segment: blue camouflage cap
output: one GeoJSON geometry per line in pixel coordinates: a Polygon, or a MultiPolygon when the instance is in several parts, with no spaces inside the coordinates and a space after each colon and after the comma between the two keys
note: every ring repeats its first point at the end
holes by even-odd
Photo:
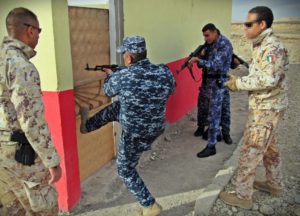
{"type": "Polygon", "coordinates": [[[123,43],[122,45],[118,47],[117,52],[119,53],[123,53],[127,51],[127,52],[132,53],[141,53],[145,51],[146,51],[146,43],[144,37],[140,36],[128,36],[123,39],[123,43]]]}

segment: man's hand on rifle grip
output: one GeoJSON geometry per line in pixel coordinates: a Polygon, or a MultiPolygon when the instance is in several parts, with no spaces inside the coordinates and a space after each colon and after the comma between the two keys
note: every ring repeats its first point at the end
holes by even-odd
{"type": "Polygon", "coordinates": [[[114,72],[112,70],[107,68],[103,68],[103,71],[108,75],[110,75],[114,72]]]}
{"type": "Polygon", "coordinates": [[[189,64],[191,64],[195,62],[198,62],[200,59],[197,57],[193,57],[189,60],[189,64]]]}

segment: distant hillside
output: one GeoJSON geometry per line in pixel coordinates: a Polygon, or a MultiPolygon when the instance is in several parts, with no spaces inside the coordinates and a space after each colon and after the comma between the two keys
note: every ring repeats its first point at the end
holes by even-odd
{"type": "Polygon", "coordinates": [[[287,18],[282,18],[274,20],[274,22],[300,22],[300,17],[285,17],[287,18]]]}
{"type": "MultiPolygon", "coordinates": [[[[300,35],[300,17],[288,17],[284,18],[275,20],[272,26],[272,29],[277,33],[285,34],[300,35]]],[[[243,22],[233,22],[231,26],[231,33],[234,34],[243,34],[243,28],[244,30],[243,22]]]]}

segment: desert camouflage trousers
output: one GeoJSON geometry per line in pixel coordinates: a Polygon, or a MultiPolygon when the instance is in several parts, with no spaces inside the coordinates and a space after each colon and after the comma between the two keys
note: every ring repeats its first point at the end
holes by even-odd
{"type": "Polygon", "coordinates": [[[54,216],[58,214],[57,195],[55,188],[47,183],[50,178],[49,170],[44,166],[39,158],[35,159],[35,164],[31,166],[25,166],[15,161],[14,157],[17,145],[16,142],[9,141],[10,135],[0,131],[0,200],[3,206],[2,212],[1,216],[54,216]]]}
{"type": "Polygon", "coordinates": [[[262,161],[266,171],[266,181],[275,187],[282,188],[283,184],[282,182],[281,163],[281,159],[277,142],[277,132],[278,124],[284,115],[284,111],[262,110],[249,110],[248,119],[244,134],[244,140],[240,151],[239,166],[236,181],[236,191],[239,198],[250,200],[252,199],[253,189],[253,185],[255,178],[257,165],[258,166],[262,161]]]}

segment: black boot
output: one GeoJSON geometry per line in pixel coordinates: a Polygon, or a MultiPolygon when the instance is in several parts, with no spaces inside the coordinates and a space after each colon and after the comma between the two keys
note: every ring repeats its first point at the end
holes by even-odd
{"type": "MultiPolygon", "coordinates": [[[[207,129],[203,132],[202,139],[204,140],[208,140],[208,129],[207,129]]],[[[217,134],[217,140],[219,143],[222,139],[221,132],[218,136],[217,134]]]]}
{"type": "Polygon", "coordinates": [[[200,127],[200,125],[194,133],[194,136],[199,137],[197,136],[202,136],[204,131],[204,127],[200,127]]]}
{"type": "Polygon", "coordinates": [[[231,145],[233,142],[231,137],[230,134],[223,134],[223,139],[226,144],[231,145]]]}
{"type": "Polygon", "coordinates": [[[201,158],[208,157],[212,155],[215,155],[216,153],[216,151],[215,146],[211,147],[210,147],[207,145],[201,152],[197,153],[197,157],[201,158]]]}

